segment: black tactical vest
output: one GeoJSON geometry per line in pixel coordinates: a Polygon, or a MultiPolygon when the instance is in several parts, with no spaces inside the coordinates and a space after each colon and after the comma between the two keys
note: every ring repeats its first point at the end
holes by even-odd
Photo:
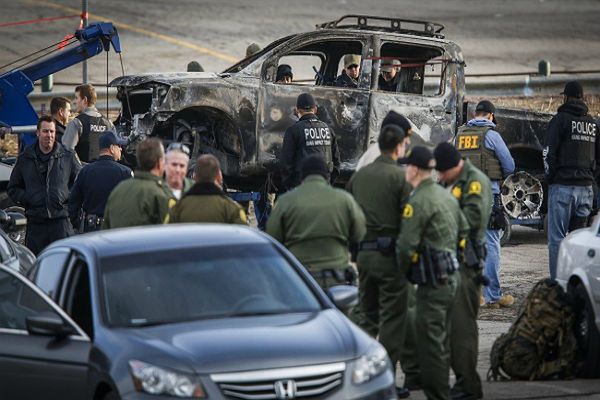
{"type": "Polygon", "coordinates": [[[76,117],[82,122],[82,133],[76,146],[75,150],[79,158],[83,162],[89,162],[99,157],[99,136],[106,131],[110,130],[111,124],[103,116],[95,117],[82,113],[76,117]]]}
{"type": "Polygon", "coordinates": [[[559,168],[564,167],[582,169],[589,169],[593,170],[595,167],[595,152],[598,130],[598,126],[592,117],[587,115],[585,116],[571,118],[567,127],[562,133],[561,142],[558,148],[558,160],[559,168]]]}
{"type": "Polygon", "coordinates": [[[499,181],[503,179],[501,164],[494,151],[484,147],[486,133],[491,129],[489,126],[470,126],[464,125],[459,128],[455,141],[455,146],[462,156],[468,158],[474,166],[482,171],[493,181],[499,181]]]}
{"type": "Polygon", "coordinates": [[[298,158],[298,172],[300,168],[301,161],[308,156],[317,154],[321,156],[326,163],[330,174],[333,170],[332,145],[333,136],[328,125],[316,118],[312,118],[310,119],[302,120],[298,127],[303,140],[301,141],[302,145],[300,151],[302,156],[298,158]]]}

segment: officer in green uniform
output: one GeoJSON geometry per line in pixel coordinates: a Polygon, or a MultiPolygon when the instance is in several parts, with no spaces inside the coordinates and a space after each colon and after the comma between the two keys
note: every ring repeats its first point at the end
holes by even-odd
{"type": "Polygon", "coordinates": [[[400,159],[398,163],[407,164],[406,179],[414,188],[403,210],[400,231],[396,245],[396,252],[399,267],[409,265],[409,280],[418,285],[416,300],[416,315],[417,347],[421,370],[421,384],[428,400],[449,399],[449,362],[448,333],[450,324],[451,310],[459,279],[456,251],[460,239],[467,235],[467,226],[457,201],[451,194],[432,180],[431,173],[435,164],[431,150],[417,145],[406,158],[400,159]]]}
{"type": "Polygon", "coordinates": [[[222,188],[223,182],[223,178],[218,159],[212,155],[207,154],[199,157],[196,163],[195,170],[195,178],[196,182],[171,211],[170,223],[218,223],[247,224],[246,214],[240,205],[228,197],[222,188]]]}
{"type": "Polygon", "coordinates": [[[329,186],[329,171],[323,158],[318,155],[310,155],[303,160],[301,166],[301,185],[281,196],[275,205],[267,224],[266,232],[275,238],[294,254],[299,261],[309,270],[324,290],[333,285],[348,283],[352,279],[348,276],[349,256],[349,244],[360,242],[365,235],[366,229],[365,217],[360,207],[348,192],[329,186]]]}
{"type": "Polygon", "coordinates": [[[160,140],[156,138],[150,138],[138,144],[136,150],[138,168],[134,173],[134,178],[122,182],[115,187],[109,196],[104,213],[104,220],[102,224],[102,229],[108,229],[143,225],[160,224],[168,222],[169,209],[175,205],[176,201],[172,193],[162,179],[165,164],[164,149],[160,140]]]}
{"type": "Polygon", "coordinates": [[[485,260],[485,238],[492,205],[491,183],[488,177],[471,163],[469,159],[461,159],[461,153],[450,143],[443,142],[437,146],[434,153],[439,180],[450,188],[452,194],[458,201],[469,226],[469,233],[463,257],[461,257],[460,280],[453,309],[450,337],[451,366],[456,376],[456,382],[451,391],[452,400],[479,399],[483,397],[481,381],[477,371],[478,345],[478,334],[477,319],[480,303],[481,285],[483,281],[482,272],[485,260]]]}
{"type": "MultiPolygon", "coordinates": [[[[357,260],[359,279],[360,306],[362,318],[359,322],[359,326],[372,336],[378,338],[387,351],[394,367],[399,360],[404,368],[408,362],[403,361],[401,351],[405,343],[406,330],[409,324],[407,320],[409,297],[414,296],[414,287],[407,280],[407,266],[397,267],[395,252],[395,242],[399,231],[402,208],[412,189],[405,179],[405,170],[397,165],[398,158],[403,157],[410,140],[411,129],[410,123],[402,116],[392,111],[383,120],[378,140],[378,144],[381,154],[370,164],[357,171],[351,178],[346,189],[351,193],[364,212],[367,223],[367,234],[360,244],[357,260]]],[[[409,391],[404,388],[397,388],[397,393],[400,398],[408,397],[409,391]]]]}

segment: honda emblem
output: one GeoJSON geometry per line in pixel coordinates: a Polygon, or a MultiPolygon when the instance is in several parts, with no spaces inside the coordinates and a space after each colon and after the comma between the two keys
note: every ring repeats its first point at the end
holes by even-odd
{"type": "Polygon", "coordinates": [[[297,393],[297,389],[296,384],[294,380],[286,380],[284,381],[276,381],[274,384],[275,393],[278,400],[290,399],[294,399],[297,393]]]}

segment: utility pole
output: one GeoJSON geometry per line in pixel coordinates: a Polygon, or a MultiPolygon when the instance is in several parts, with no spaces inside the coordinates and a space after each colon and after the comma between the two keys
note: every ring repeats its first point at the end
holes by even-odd
{"type": "MultiPolygon", "coordinates": [[[[88,0],[82,0],[82,28],[84,28],[88,26],[88,0]]],[[[87,60],[86,59],[83,63],[82,67],[83,73],[83,77],[82,81],[85,85],[88,81],[87,60]]]]}

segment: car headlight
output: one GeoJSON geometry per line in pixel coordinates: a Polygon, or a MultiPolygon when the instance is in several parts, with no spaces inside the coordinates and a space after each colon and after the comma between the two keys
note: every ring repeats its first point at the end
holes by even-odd
{"type": "Polygon", "coordinates": [[[374,343],[365,354],[355,361],[353,362],[352,369],[352,382],[357,385],[359,385],[369,381],[386,371],[391,365],[386,350],[378,343],[374,343]]]}
{"type": "Polygon", "coordinates": [[[130,360],[129,364],[134,386],[137,391],[157,395],[166,395],[184,398],[205,398],[206,394],[197,379],[191,376],[166,370],[138,360],[130,360]]]}

